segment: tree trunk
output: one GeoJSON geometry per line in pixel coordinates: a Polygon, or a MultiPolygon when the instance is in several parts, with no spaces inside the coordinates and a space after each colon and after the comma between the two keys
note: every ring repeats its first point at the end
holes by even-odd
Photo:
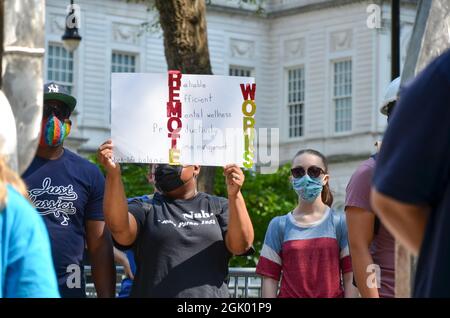
{"type": "MultiPolygon", "coordinates": [[[[160,24],[163,30],[164,38],[165,55],[169,70],[179,70],[183,73],[188,74],[212,74],[208,48],[206,20],[206,6],[204,0],[156,0],[155,4],[160,16],[160,24]]],[[[202,167],[198,182],[198,190],[213,194],[215,169],[214,167],[202,167]]]]}

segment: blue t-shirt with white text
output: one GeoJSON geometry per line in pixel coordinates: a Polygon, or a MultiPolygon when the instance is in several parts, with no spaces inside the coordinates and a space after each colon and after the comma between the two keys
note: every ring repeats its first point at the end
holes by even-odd
{"type": "Polygon", "coordinates": [[[83,258],[86,242],[86,234],[85,229],[87,220],[103,220],[103,206],[104,178],[98,167],[67,149],[64,149],[63,155],[55,160],[49,160],[36,156],[30,166],[26,171],[23,176],[28,188],[30,198],[47,226],[51,242],[53,260],[57,274],[61,297],[85,297],[85,286],[83,266],[83,258]]]}

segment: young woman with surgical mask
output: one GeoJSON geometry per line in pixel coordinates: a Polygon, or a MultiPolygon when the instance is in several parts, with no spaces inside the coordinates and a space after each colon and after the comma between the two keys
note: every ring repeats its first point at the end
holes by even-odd
{"type": "Polygon", "coordinates": [[[330,298],[353,297],[355,292],[352,282],[352,272],[347,239],[347,231],[344,214],[336,212],[330,207],[333,201],[333,197],[329,185],[328,165],[325,157],[318,151],[309,149],[299,151],[293,158],[290,181],[293,189],[298,195],[298,203],[294,210],[284,215],[275,217],[269,224],[256,272],[263,277],[262,296],[268,298],[276,297],[285,298],[330,298]],[[278,286],[281,279],[281,284],[278,292],[278,286]]]}

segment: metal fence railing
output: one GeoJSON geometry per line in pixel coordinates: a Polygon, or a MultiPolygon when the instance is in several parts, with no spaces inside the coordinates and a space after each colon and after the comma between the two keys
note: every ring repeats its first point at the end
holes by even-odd
{"type": "MultiPolygon", "coordinates": [[[[255,268],[229,268],[229,283],[228,285],[231,298],[256,298],[261,297],[261,279],[255,272],[255,268]]],[[[96,292],[91,275],[91,266],[85,266],[86,295],[90,298],[96,298],[96,292]]],[[[116,269],[117,276],[116,281],[116,295],[118,295],[121,284],[120,282],[126,277],[122,266],[117,266],[116,269]]]]}
{"type": "Polygon", "coordinates": [[[255,268],[229,268],[229,283],[228,285],[230,293],[230,297],[235,298],[257,298],[261,297],[261,279],[255,272],[255,268]]]}

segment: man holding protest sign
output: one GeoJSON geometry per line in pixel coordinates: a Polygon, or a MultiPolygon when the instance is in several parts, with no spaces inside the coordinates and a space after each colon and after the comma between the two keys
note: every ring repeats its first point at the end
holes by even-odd
{"type": "Polygon", "coordinates": [[[127,204],[121,173],[120,165],[113,162],[113,141],[107,141],[98,148],[98,160],[105,168],[107,173],[105,187],[104,203],[105,219],[111,231],[117,246],[125,249],[132,248],[135,253],[137,269],[132,290],[131,297],[229,297],[227,288],[228,262],[232,255],[243,255],[251,250],[254,236],[253,227],[247,211],[244,199],[240,191],[244,181],[244,174],[237,165],[228,165],[223,168],[227,186],[228,200],[197,191],[197,178],[201,169],[198,165],[180,166],[161,164],[155,165],[155,184],[160,193],[155,193],[152,205],[137,200],[127,204]]]}

